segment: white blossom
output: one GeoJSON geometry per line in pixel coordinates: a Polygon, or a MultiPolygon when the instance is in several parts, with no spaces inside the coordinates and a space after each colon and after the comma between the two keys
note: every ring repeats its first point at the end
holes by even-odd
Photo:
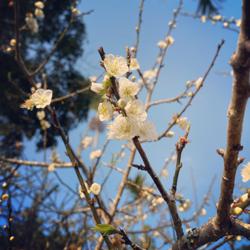
{"type": "Polygon", "coordinates": [[[30,99],[26,99],[28,100],[24,100],[26,101],[20,105],[22,106],[19,107],[24,108],[28,110],[32,110],[34,108],[34,104],[32,100],[30,99]]]}
{"type": "Polygon", "coordinates": [[[240,27],[241,25],[241,19],[238,19],[238,21],[237,19],[235,23],[237,27],[240,27]]]}
{"type": "Polygon", "coordinates": [[[190,126],[187,118],[185,117],[181,117],[177,119],[177,123],[180,127],[181,129],[186,130],[188,130],[186,129],[190,126]]]}
{"type": "Polygon", "coordinates": [[[11,39],[10,42],[10,46],[15,47],[16,45],[16,39],[11,39]]]}
{"type": "Polygon", "coordinates": [[[171,36],[167,36],[165,39],[165,40],[168,45],[172,45],[174,42],[174,38],[171,36]]]}
{"type": "Polygon", "coordinates": [[[170,138],[174,136],[175,135],[174,131],[169,131],[165,134],[167,135],[165,136],[170,138]]]}
{"type": "Polygon", "coordinates": [[[119,79],[119,89],[118,89],[120,97],[125,99],[129,99],[133,97],[138,93],[139,89],[139,88],[138,84],[131,81],[126,78],[123,77],[119,79]]]}
{"type": "Polygon", "coordinates": [[[85,149],[90,146],[93,142],[93,137],[88,136],[84,137],[84,138],[81,142],[81,144],[83,148],[84,149],[85,149]]]}
{"type": "Polygon", "coordinates": [[[51,172],[55,171],[55,165],[56,164],[52,163],[48,165],[48,171],[51,172]]]}
{"type": "Polygon", "coordinates": [[[204,216],[208,213],[207,212],[205,208],[202,208],[200,212],[201,217],[202,216],[204,216]]]}
{"type": "Polygon", "coordinates": [[[216,21],[220,21],[222,18],[222,16],[220,15],[216,15],[211,18],[216,21]]]}
{"type": "Polygon", "coordinates": [[[137,125],[134,120],[127,117],[125,117],[121,115],[120,115],[116,117],[113,123],[108,126],[108,137],[109,139],[128,140],[132,139],[133,137],[137,135],[138,131],[138,129],[137,125]]]}
{"type": "Polygon", "coordinates": [[[100,121],[104,121],[112,119],[113,114],[113,110],[112,105],[110,102],[106,101],[105,101],[101,103],[99,103],[98,108],[98,113],[100,121]]]}
{"type": "Polygon", "coordinates": [[[51,127],[50,123],[46,120],[41,120],[40,123],[42,130],[46,130],[51,127]]]}
{"type": "Polygon", "coordinates": [[[201,87],[203,83],[203,78],[201,77],[199,77],[195,82],[194,84],[196,89],[202,88],[201,87]]]}
{"type": "Polygon", "coordinates": [[[139,131],[138,135],[141,141],[142,140],[147,140],[151,141],[152,140],[156,140],[158,136],[157,133],[156,129],[153,123],[147,120],[146,121],[139,123],[139,131]]]}
{"type": "Polygon", "coordinates": [[[100,149],[98,150],[92,151],[90,154],[90,159],[92,160],[98,158],[102,155],[102,151],[100,149]]]}
{"type": "Polygon", "coordinates": [[[248,162],[241,171],[242,181],[245,182],[249,181],[250,179],[250,162],[248,162]]]}
{"type": "Polygon", "coordinates": [[[53,93],[52,90],[46,89],[37,89],[31,96],[30,98],[36,108],[44,108],[49,105],[50,105],[52,98],[53,93]]]}
{"type": "Polygon", "coordinates": [[[34,6],[40,9],[43,9],[44,7],[44,3],[41,1],[36,1],[34,4],[34,6]]]}
{"type": "Polygon", "coordinates": [[[119,77],[124,75],[125,74],[129,71],[127,63],[127,61],[124,57],[116,56],[115,56],[111,54],[107,54],[105,57],[104,62],[103,60],[104,66],[108,74],[115,77],[119,77]]]}
{"type": "Polygon", "coordinates": [[[156,77],[157,71],[156,69],[152,70],[148,70],[143,73],[143,77],[148,80],[150,80],[156,77]]]}
{"type": "Polygon", "coordinates": [[[38,116],[36,117],[40,120],[43,120],[45,117],[45,113],[42,109],[42,111],[38,111],[36,115],[38,116]]]}
{"type": "Polygon", "coordinates": [[[200,18],[201,22],[204,23],[206,22],[207,18],[205,15],[202,15],[200,18]]]}
{"type": "Polygon", "coordinates": [[[27,13],[27,14],[25,19],[26,25],[31,32],[33,33],[37,33],[39,29],[39,27],[36,19],[34,18],[32,13],[27,13]]]}
{"type": "MultiPolygon", "coordinates": [[[[79,185],[78,190],[79,195],[81,199],[84,199],[85,197],[85,195],[82,189],[81,185],[79,185]]],[[[90,193],[90,189],[88,183],[86,182],[84,182],[84,184],[86,188],[88,193],[90,193]]]]}
{"type": "Polygon", "coordinates": [[[72,8],[71,11],[74,16],[77,16],[81,14],[80,10],[79,10],[76,8],[72,8]]]}
{"type": "Polygon", "coordinates": [[[140,67],[138,62],[136,58],[131,58],[130,61],[130,70],[138,70],[140,67]]]}
{"type": "Polygon", "coordinates": [[[104,89],[104,87],[102,83],[99,83],[91,82],[91,88],[90,86],[91,91],[96,92],[94,93],[100,94],[104,89]]]}
{"type": "Polygon", "coordinates": [[[123,109],[123,107],[124,109],[127,103],[127,100],[120,98],[117,103],[119,107],[123,109]]]}
{"type": "Polygon", "coordinates": [[[44,18],[44,13],[42,9],[36,8],[35,11],[35,16],[40,18],[44,18]]]}
{"type": "Polygon", "coordinates": [[[161,49],[165,49],[167,46],[167,44],[164,40],[160,40],[157,44],[157,46],[161,49]]]}
{"type": "Polygon", "coordinates": [[[93,183],[90,188],[90,192],[94,194],[94,195],[98,195],[100,193],[101,189],[101,185],[97,183],[93,183]]]}
{"type": "Polygon", "coordinates": [[[147,114],[145,110],[144,106],[142,102],[138,100],[131,100],[133,101],[129,101],[125,107],[125,111],[127,116],[130,118],[140,121],[145,121],[147,117],[147,114]]]}

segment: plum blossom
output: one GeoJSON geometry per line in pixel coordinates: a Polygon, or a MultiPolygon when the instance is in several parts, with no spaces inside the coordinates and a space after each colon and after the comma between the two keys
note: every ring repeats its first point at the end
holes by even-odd
{"type": "Polygon", "coordinates": [[[94,194],[94,195],[98,195],[100,193],[101,189],[101,185],[97,183],[93,183],[90,188],[90,190],[89,188],[90,192],[94,194]]]}
{"type": "Polygon", "coordinates": [[[245,182],[246,182],[250,180],[250,163],[249,161],[241,171],[242,181],[245,182]]]}
{"type": "Polygon", "coordinates": [[[34,6],[40,9],[43,9],[44,7],[44,3],[41,1],[36,1],[34,4],[34,6]]]}
{"type": "Polygon", "coordinates": [[[32,13],[27,13],[26,16],[25,20],[26,24],[26,25],[31,32],[33,33],[37,33],[39,29],[39,27],[36,19],[34,18],[32,13]]]}
{"type": "Polygon", "coordinates": [[[96,151],[92,151],[90,154],[90,159],[93,160],[97,158],[100,158],[102,154],[102,151],[100,150],[94,150],[96,151]]]}
{"type": "Polygon", "coordinates": [[[52,90],[48,89],[37,89],[31,96],[30,98],[36,108],[45,108],[45,107],[50,105],[52,98],[53,93],[52,90]]]}
{"type": "Polygon", "coordinates": [[[174,38],[171,36],[167,36],[165,39],[165,40],[168,45],[172,45],[174,42],[174,38]]]}
{"type": "Polygon", "coordinates": [[[142,102],[138,100],[131,100],[133,101],[129,101],[125,107],[125,111],[127,116],[130,118],[140,121],[145,121],[147,117],[147,114],[144,108],[144,106],[142,102]]]}
{"type": "Polygon", "coordinates": [[[42,9],[36,8],[35,11],[35,13],[34,13],[36,17],[40,18],[44,18],[44,13],[42,9]]]}
{"type": "Polygon", "coordinates": [[[103,62],[105,68],[108,74],[115,77],[120,77],[126,74],[129,70],[127,63],[127,61],[124,57],[116,56],[115,56],[111,54],[107,54],[103,62]]]}
{"type": "Polygon", "coordinates": [[[118,91],[121,98],[128,99],[132,98],[139,92],[139,88],[138,84],[131,81],[126,78],[123,77],[119,79],[119,87],[118,91]]]}
{"type": "Polygon", "coordinates": [[[140,67],[138,62],[136,58],[131,58],[130,61],[130,70],[138,70],[140,67]]]}
{"type": "Polygon", "coordinates": [[[90,90],[98,94],[100,94],[104,89],[104,87],[102,83],[99,83],[91,82],[91,85],[90,90]]]}
{"type": "Polygon", "coordinates": [[[112,105],[110,102],[107,101],[103,101],[105,102],[99,103],[98,110],[99,117],[100,121],[104,121],[112,119],[113,114],[113,110],[112,105]]]}
{"type": "Polygon", "coordinates": [[[49,105],[50,105],[52,98],[53,93],[52,90],[46,89],[37,89],[30,97],[30,98],[25,101],[21,106],[21,108],[25,108],[29,110],[32,110],[34,107],[39,108],[44,108],[49,105]]]}
{"type": "Polygon", "coordinates": [[[186,130],[187,130],[190,125],[188,121],[187,117],[181,117],[177,119],[177,123],[180,127],[181,129],[186,130]]]}
{"type": "Polygon", "coordinates": [[[108,127],[108,138],[111,139],[125,140],[129,140],[136,136],[138,132],[137,124],[136,124],[134,120],[129,118],[130,117],[125,117],[122,115],[120,115],[116,117],[113,123],[111,123],[108,127]]]}
{"type": "Polygon", "coordinates": [[[84,138],[81,142],[81,144],[83,148],[84,149],[85,149],[90,146],[93,142],[93,137],[88,136],[84,137],[84,138]]]}
{"type": "Polygon", "coordinates": [[[143,122],[139,123],[138,127],[139,131],[138,135],[141,141],[142,140],[147,140],[151,141],[152,140],[156,140],[158,136],[157,133],[156,129],[153,123],[147,120],[146,120],[143,122]]]}
{"type": "Polygon", "coordinates": [[[160,40],[157,44],[157,45],[160,49],[164,49],[168,46],[167,45],[166,41],[160,40]]]}

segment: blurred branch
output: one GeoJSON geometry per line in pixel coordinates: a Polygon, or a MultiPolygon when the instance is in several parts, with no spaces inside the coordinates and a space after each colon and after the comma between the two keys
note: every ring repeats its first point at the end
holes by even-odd
{"type": "Polygon", "coordinates": [[[68,94],[64,96],[56,98],[55,98],[50,102],[53,103],[62,102],[68,99],[80,94],[84,92],[89,91],[90,87],[91,86],[87,86],[87,87],[82,88],[68,94]]]}
{"type": "Polygon", "coordinates": [[[22,165],[26,166],[43,167],[48,168],[50,164],[53,164],[55,168],[66,168],[73,167],[73,164],[70,162],[59,162],[61,163],[53,162],[46,162],[30,161],[18,159],[13,158],[9,158],[1,157],[0,155],[0,161],[12,164],[22,165]]]}

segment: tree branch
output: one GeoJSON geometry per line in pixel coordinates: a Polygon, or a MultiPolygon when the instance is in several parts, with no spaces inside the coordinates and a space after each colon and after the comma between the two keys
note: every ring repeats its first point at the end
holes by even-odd
{"type": "Polygon", "coordinates": [[[239,151],[243,149],[241,145],[241,137],[244,117],[247,101],[249,97],[248,93],[250,88],[249,83],[250,61],[249,59],[250,55],[250,15],[249,17],[250,9],[250,2],[246,0],[242,0],[242,22],[238,42],[238,46],[235,54],[232,55],[231,63],[233,70],[233,85],[231,101],[228,111],[227,143],[224,155],[224,170],[221,182],[221,190],[217,213],[217,222],[221,227],[230,226],[230,206],[233,200],[232,196],[234,188],[235,177],[238,164],[238,159],[239,151]]]}

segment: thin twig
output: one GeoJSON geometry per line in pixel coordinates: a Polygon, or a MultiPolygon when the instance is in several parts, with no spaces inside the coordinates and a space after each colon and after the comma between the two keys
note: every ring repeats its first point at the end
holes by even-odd
{"type": "Polygon", "coordinates": [[[191,96],[189,100],[182,110],[176,115],[174,120],[170,123],[166,130],[158,136],[158,140],[159,140],[166,136],[166,135],[176,123],[178,118],[182,116],[183,114],[191,104],[193,100],[200,90],[209,74],[214,65],[216,60],[223,45],[225,41],[223,40],[218,44],[216,52],[212,60],[212,61],[209,66],[202,79],[201,84],[195,91],[192,96],[191,96]]]}
{"type": "Polygon", "coordinates": [[[141,157],[144,163],[146,170],[154,182],[162,197],[166,202],[169,208],[171,216],[173,220],[174,226],[175,232],[176,230],[177,238],[179,239],[183,236],[183,232],[181,219],[179,217],[176,206],[175,200],[169,196],[169,195],[165,189],[156,173],[154,171],[150,164],[145,152],[144,151],[139,141],[138,137],[133,137],[133,142],[141,157]]]}
{"type": "Polygon", "coordinates": [[[141,0],[139,9],[138,22],[136,28],[136,42],[134,47],[135,49],[134,56],[136,59],[137,55],[140,41],[141,23],[142,25],[142,17],[144,6],[144,4],[145,0],[141,0]]]}

